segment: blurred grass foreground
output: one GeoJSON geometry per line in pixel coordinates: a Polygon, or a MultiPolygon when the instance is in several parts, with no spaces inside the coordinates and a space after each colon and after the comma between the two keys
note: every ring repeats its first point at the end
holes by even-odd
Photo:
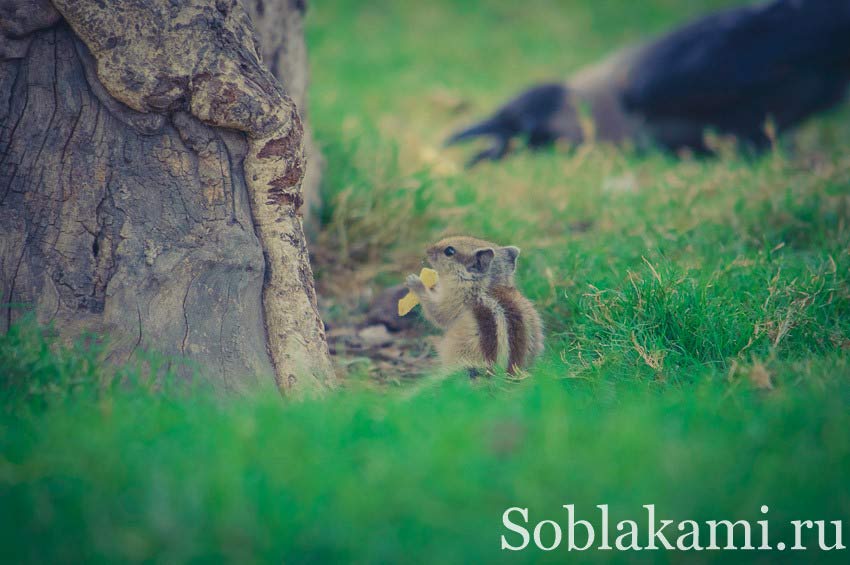
{"type": "Polygon", "coordinates": [[[360,2],[337,0],[312,5],[308,33],[313,75],[310,115],[327,160],[322,229],[316,239],[316,268],[325,317],[334,325],[360,312],[371,291],[401,280],[417,266],[423,245],[449,230],[522,246],[518,283],[545,316],[548,352],[524,380],[422,377],[411,384],[376,384],[363,362],[340,365],[344,389],[320,398],[286,402],[272,389],[251,396],[223,399],[195,382],[175,382],[168,363],[150,352],[119,368],[107,363],[96,338],[65,348],[51,341],[49,330],[21,322],[0,338],[0,556],[4,562],[134,561],[457,562],[600,560],[762,560],[846,561],[847,553],[709,552],[690,554],[543,551],[501,552],[502,513],[511,506],[528,507],[531,521],[567,519],[562,504],[575,504],[579,516],[594,522],[598,503],[610,505],[613,520],[644,518],[644,503],[673,520],[759,520],[767,504],[773,539],[788,539],[792,521],[850,519],[850,139],[847,109],[824,115],[755,160],[727,152],[712,160],[682,160],[601,146],[519,153],[502,163],[461,171],[467,149],[440,150],[443,136],[534,81],[556,79],[618,47],[730,2],[650,0],[639,2],[548,1],[506,2],[360,2]]]}

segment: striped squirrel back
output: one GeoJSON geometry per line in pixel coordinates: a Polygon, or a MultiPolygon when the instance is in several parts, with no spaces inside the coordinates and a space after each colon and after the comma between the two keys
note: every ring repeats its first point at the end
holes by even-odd
{"type": "Polygon", "coordinates": [[[511,374],[528,367],[542,350],[543,338],[540,318],[533,306],[513,285],[519,248],[511,246],[504,247],[476,238],[461,236],[443,239],[427,249],[427,260],[440,276],[437,285],[428,290],[416,275],[409,275],[406,285],[419,296],[425,317],[446,332],[437,348],[443,365],[452,368],[491,368],[497,365],[505,365],[511,374]]]}

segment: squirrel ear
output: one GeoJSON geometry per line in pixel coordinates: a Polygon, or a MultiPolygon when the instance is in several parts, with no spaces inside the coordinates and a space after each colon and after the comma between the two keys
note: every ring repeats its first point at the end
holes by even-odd
{"type": "Polygon", "coordinates": [[[494,250],[491,248],[483,248],[475,251],[475,253],[472,264],[468,268],[469,272],[474,272],[482,274],[488,272],[495,254],[494,250]]]}
{"type": "Polygon", "coordinates": [[[515,268],[517,259],[520,253],[520,248],[513,246],[506,246],[501,248],[504,252],[511,266],[515,268]]]}

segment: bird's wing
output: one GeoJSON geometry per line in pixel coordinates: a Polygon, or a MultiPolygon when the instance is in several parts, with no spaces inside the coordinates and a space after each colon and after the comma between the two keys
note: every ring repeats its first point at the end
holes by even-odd
{"type": "Polygon", "coordinates": [[[771,96],[771,91],[800,72],[816,69],[850,71],[850,0],[777,0],[759,6],[731,9],[704,17],[663,37],[647,47],[630,71],[621,99],[627,110],[651,117],[711,117],[739,106],[758,105],[760,98],[771,96]]]}

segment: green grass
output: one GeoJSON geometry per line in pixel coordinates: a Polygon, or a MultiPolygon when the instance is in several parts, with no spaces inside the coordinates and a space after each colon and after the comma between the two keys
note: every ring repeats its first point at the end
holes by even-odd
{"type": "MultiPolygon", "coordinates": [[[[377,386],[355,370],[347,373],[344,389],[319,399],[284,401],[271,389],[249,397],[221,398],[201,383],[174,382],[153,354],[130,367],[106,367],[98,339],[64,349],[27,322],[0,338],[0,557],[30,562],[184,560],[415,562],[563,561],[577,557],[563,548],[547,554],[531,548],[521,555],[500,552],[501,514],[509,506],[529,507],[532,520],[567,519],[561,505],[572,503],[590,517],[595,504],[609,504],[615,519],[643,520],[642,504],[653,503],[669,519],[760,519],[759,506],[769,505],[772,540],[787,539],[790,519],[850,519],[850,160],[847,110],[819,118],[761,158],[750,160],[729,153],[710,161],[682,161],[595,146],[574,151],[521,152],[502,163],[463,172],[459,166],[474,147],[443,150],[438,145],[451,129],[483,115],[531,81],[561,77],[615,48],[726,2],[651,0],[640,2],[359,2],[315,2],[307,29],[313,67],[311,118],[326,156],[324,228],[318,238],[316,268],[327,318],[340,324],[359,313],[369,288],[398,282],[418,265],[423,246],[449,230],[521,246],[519,283],[540,309],[547,325],[547,353],[524,381],[427,378],[406,386],[377,386]]],[[[780,553],[614,554],[578,553],[578,560],[777,560],[780,553]]],[[[805,553],[805,561],[847,558],[841,554],[805,553]]]]}

